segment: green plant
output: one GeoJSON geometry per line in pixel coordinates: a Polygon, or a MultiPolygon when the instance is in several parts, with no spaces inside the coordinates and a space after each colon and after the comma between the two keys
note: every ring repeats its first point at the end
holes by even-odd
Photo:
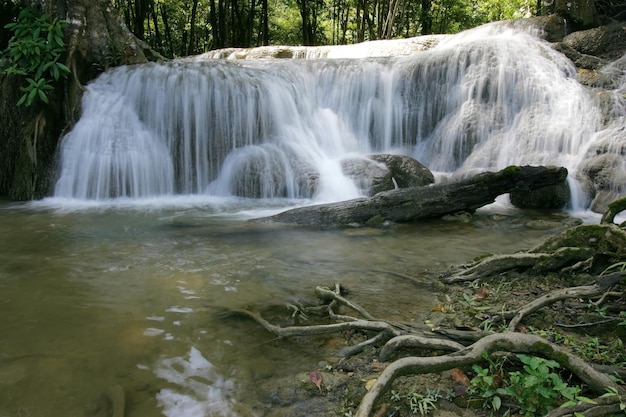
{"type": "Polygon", "coordinates": [[[480,399],[482,403],[483,408],[490,408],[497,411],[501,408],[501,398],[496,391],[500,386],[502,382],[503,369],[504,365],[504,359],[497,362],[490,359],[486,352],[481,355],[488,362],[489,366],[485,368],[477,364],[473,365],[472,369],[475,375],[470,381],[470,385],[467,391],[470,397],[480,399]]]}
{"type": "Polygon", "coordinates": [[[517,371],[509,373],[509,379],[506,387],[497,391],[517,400],[520,406],[520,413],[527,416],[544,415],[554,408],[564,399],[574,402],[580,398],[578,395],[581,390],[578,386],[569,386],[554,370],[561,367],[557,362],[536,357],[521,354],[517,356],[523,364],[524,373],[517,371]]]}
{"type": "Polygon", "coordinates": [[[392,389],[391,398],[393,402],[398,403],[395,409],[400,409],[403,405],[407,407],[412,414],[419,414],[421,416],[427,416],[432,411],[436,409],[436,403],[442,396],[439,390],[426,389],[426,394],[421,394],[414,389],[404,394],[400,394],[392,389]]]}
{"type": "Polygon", "coordinates": [[[621,398],[619,393],[617,389],[613,387],[607,387],[606,390],[607,392],[600,397],[603,398],[615,398],[615,397],[619,398],[620,402],[619,409],[626,414],[626,403],[625,403],[623,398],[621,398]]]}
{"type": "Polygon", "coordinates": [[[341,399],[342,404],[340,408],[335,409],[335,413],[339,416],[344,417],[353,417],[353,410],[357,407],[353,400],[351,391],[347,388],[342,392],[341,399]]]}
{"type": "Polygon", "coordinates": [[[54,88],[52,83],[64,77],[70,72],[69,68],[60,62],[61,57],[65,50],[63,38],[63,30],[66,26],[66,22],[45,14],[37,16],[31,8],[24,8],[20,13],[16,22],[8,24],[4,27],[12,32],[7,49],[0,54],[0,67],[5,74],[25,76],[25,85],[20,89],[23,93],[17,104],[29,106],[37,99],[45,103],[49,102],[48,94],[54,88]]]}
{"type": "Polygon", "coordinates": [[[589,300],[587,305],[588,309],[593,311],[601,317],[606,318],[607,316],[607,306],[602,307],[591,300],[589,300]]]}
{"type": "MultiPolygon", "coordinates": [[[[556,344],[563,345],[586,361],[614,365],[612,366],[622,367],[626,365],[626,355],[623,342],[619,337],[615,337],[611,340],[602,340],[597,337],[585,336],[575,337],[571,335],[565,335],[552,328],[540,330],[530,327],[532,333],[547,339],[556,344]]],[[[620,318],[626,319],[626,312],[620,312],[620,318]]],[[[626,325],[626,320],[617,324],[619,325],[626,325]]]]}
{"type": "Polygon", "coordinates": [[[496,364],[490,360],[490,367],[485,369],[478,365],[473,366],[475,375],[470,382],[468,392],[471,397],[478,398],[483,401],[483,407],[498,410],[502,407],[504,398],[519,406],[519,413],[528,417],[543,415],[561,404],[570,405],[580,401],[590,402],[589,398],[579,395],[582,389],[578,386],[569,386],[556,371],[560,366],[557,362],[537,357],[518,354],[518,358],[522,363],[522,371],[513,371],[504,376],[502,370],[503,363],[496,364]]]}

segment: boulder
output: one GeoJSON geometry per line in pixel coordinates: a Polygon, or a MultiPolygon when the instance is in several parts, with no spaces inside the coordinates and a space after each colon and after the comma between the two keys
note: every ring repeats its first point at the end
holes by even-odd
{"type": "Polygon", "coordinates": [[[593,212],[604,213],[611,202],[626,195],[626,129],[622,126],[615,126],[598,133],[598,139],[588,150],[578,170],[577,179],[585,193],[592,198],[590,207],[593,212]]]}
{"type": "Polygon", "coordinates": [[[392,190],[398,188],[405,188],[418,186],[422,186],[434,183],[434,177],[431,171],[426,167],[416,160],[408,156],[387,154],[374,154],[367,157],[358,157],[345,159],[341,161],[342,170],[345,175],[351,178],[364,194],[370,196],[374,195],[380,192],[392,190]]]}
{"type": "Polygon", "coordinates": [[[510,203],[519,208],[536,209],[561,209],[570,201],[570,190],[568,184],[564,183],[555,184],[537,188],[510,192],[510,203]]]}

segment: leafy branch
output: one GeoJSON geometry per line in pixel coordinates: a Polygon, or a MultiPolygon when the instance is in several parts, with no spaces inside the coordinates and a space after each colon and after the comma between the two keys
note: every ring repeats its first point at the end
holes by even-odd
{"type": "Polygon", "coordinates": [[[53,84],[66,76],[70,71],[68,67],[59,61],[65,51],[65,46],[63,38],[63,31],[68,22],[54,18],[48,14],[37,16],[31,8],[24,8],[20,13],[16,22],[6,24],[5,28],[11,31],[13,35],[9,41],[7,49],[0,52],[0,68],[4,74],[25,76],[25,85],[20,88],[23,94],[16,105],[31,106],[37,98],[45,103],[49,102],[48,93],[54,89],[53,84]]]}

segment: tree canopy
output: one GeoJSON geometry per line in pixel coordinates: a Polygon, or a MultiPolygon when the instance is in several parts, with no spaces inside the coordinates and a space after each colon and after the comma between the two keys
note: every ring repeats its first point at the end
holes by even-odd
{"type": "MultiPolygon", "coordinates": [[[[559,0],[422,0],[103,0],[115,6],[132,33],[162,55],[171,58],[190,55],[227,47],[251,47],[265,45],[323,45],[356,43],[368,40],[400,38],[427,34],[454,33],[492,21],[535,16],[553,12],[559,0]]],[[[5,49],[10,35],[3,26],[15,20],[20,9],[34,3],[24,0],[10,0],[0,3],[0,49],[5,49]]],[[[596,7],[613,13],[615,0],[595,0],[596,7]]]]}
{"type": "Polygon", "coordinates": [[[289,45],[300,44],[307,45],[346,44],[378,39],[388,39],[434,33],[453,33],[491,21],[536,15],[541,12],[536,0],[114,0],[115,5],[123,15],[127,25],[138,38],[144,40],[164,56],[172,57],[189,55],[226,47],[249,47],[273,44],[289,45]]]}

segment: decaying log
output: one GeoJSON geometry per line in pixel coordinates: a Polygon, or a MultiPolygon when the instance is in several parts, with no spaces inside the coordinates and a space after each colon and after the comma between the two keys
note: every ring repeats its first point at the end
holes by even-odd
{"type": "Polygon", "coordinates": [[[395,222],[409,222],[425,218],[437,217],[467,211],[471,212],[483,206],[494,202],[497,196],[516,190],[531,189],[565,182],[567,175],[567,169],[560,167],[552,167],[512,166],[497,172],[486,172],[463,180],[420,187],[403,188],[379,193],[370,198],[360,198],[336,203],[311,206],[297,208],[254,221],[269,223],[286,223],[329,227],[346,226],[355,224],[378,225],[388,221],[395,222]]]}

